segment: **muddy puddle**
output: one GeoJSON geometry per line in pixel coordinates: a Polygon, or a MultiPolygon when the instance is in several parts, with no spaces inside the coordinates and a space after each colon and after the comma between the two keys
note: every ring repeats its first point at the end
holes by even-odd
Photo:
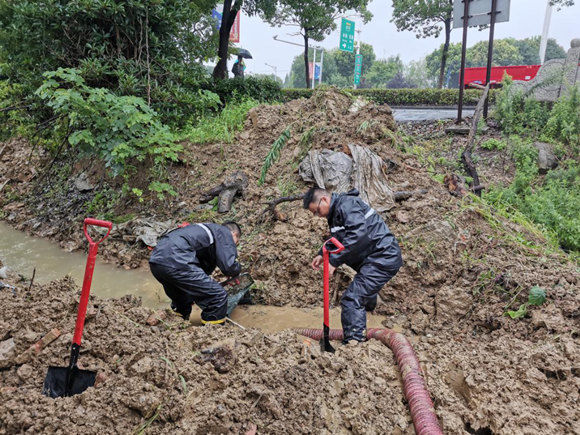
{"type": "MultiPolygon", "coordinates": [[[[44,284],[69,274],[80,287],[83,278],[86,261],[86,256],[78,252],[66,252],[47,240],[35,238],[14,229],[0,221],[0,260],[12,271],[30,279],[35,268],[35,282],[44,284]]],[[[168,307],[169,301],[160,285],[146,269],[126,270],[99,261],[98,256],[90,293],[103,298],[116,297],[131,294],[141,297],[144,306],[156,309],[168,307]]],[[[322,327],[322,308],[309,309],[286,306],[282,307],[252,305],[238,307],[232,314],[232,320],[245,327],[257,328],[267,332],[275,332],[298,327],[322,327]]],[[[382,327],[381,323],[387,317],[375,315],[368,315],[368,327],[382,327]]],[[[331,310],[331,327],[340,327],[340,309],[335,308],[331,310]]],[[[192,313],[191,323],[201,324],[198,309],[192,313]]]]}

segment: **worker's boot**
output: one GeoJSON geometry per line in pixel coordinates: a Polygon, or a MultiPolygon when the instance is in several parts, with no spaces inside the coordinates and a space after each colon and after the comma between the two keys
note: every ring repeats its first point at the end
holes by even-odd
{"type": "Polygon", "coordinates": [[[185,321],[189,320],[192,309],[190,305],[188,308],[182,307],[177,307],[174,302],[171,302],[171,308],[173,312],[176,316],[182,317],[185,321]]]}

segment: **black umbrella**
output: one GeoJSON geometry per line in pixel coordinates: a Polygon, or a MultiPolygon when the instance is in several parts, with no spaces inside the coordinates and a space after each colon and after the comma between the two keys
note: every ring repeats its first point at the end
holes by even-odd
{"type": "Polygon", "coordinates": [[[237,56],[247,59],[251,59],[253,58],[251,54],[248,50],[241,48],[240,47],[237,51],[237,56]]]}

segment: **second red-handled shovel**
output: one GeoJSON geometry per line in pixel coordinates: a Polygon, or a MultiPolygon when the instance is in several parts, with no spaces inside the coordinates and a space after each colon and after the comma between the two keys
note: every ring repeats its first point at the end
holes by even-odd
{"type": "Polygon", "coordinates": [[[324,242],[322,249],[323,255],[323,267],[324,309],[323,332],[323,338],[320,344],[323,351],[334,353],[335,350],[330,343],[329,336],[329,304],[330,306],[329,297],[330,278],[329,267],[329,258],[330,254],[336,254],[344,250],[344,247],[336,238],[332,237],[324,242]],[[333,244],[336,249],[332,250],[327,250],[327,244],[333,244]]]}
{"type": "Polygon", "coordinates": [[[70,359],[68,367],[49,367],[44,383],[42,391],[44,395],[54,398],[79,394],[95,384],[96,372],[78,369],[77,364],[80,350],[83,331],[96,257],[99,244],[106,239],[112,228],[111,222],[89,218],[85,218],[83,227],[85,235],[89,242],[89,250],[77,316],[74,334],[72,342],[70,359]],[[96,226],[108,228],[106,235],[101,238],[98,242],[94,242],[87,230],[87,226],[96,226]]]}

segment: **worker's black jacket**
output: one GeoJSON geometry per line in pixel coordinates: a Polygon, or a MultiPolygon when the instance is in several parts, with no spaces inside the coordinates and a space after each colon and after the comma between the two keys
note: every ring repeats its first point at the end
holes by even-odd
{"type": "Polygon", "coordinates": [[[332,194],[330,208],[327,218],[332,236],[337,238],[345,247],[343,251],[337,254],[330,255],[330,263],[336,267],[344,263],[358,271],[363,263],[371,263],[386,269],[399,269],[402,264],[401,252],[397,241],[380,215],[360,198],[358,190],[354,189],[345,194],[332,194]]]}
{"type": "Polygon", "coordinates": [[[237,276],[240,272],[241,268],[237,260],[237,249],[230,230],[226,226],[210,223],[189,225],[172,231],[160,239],[153,251],[149,261],[152,263],[180,269],[185,267],[196,266],[200,268],[208,275],[212,273],[216,266],[220,269],[223,274],[229,276],[237,276]]]}

